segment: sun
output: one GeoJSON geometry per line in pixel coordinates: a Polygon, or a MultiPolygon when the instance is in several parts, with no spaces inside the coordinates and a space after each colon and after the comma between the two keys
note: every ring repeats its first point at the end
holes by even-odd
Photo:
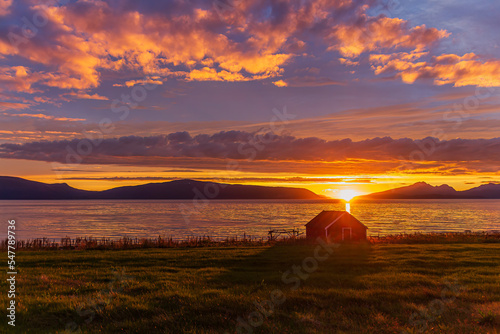
{"type": "Polygon", "coordinates": [[[337,197],[344,200],[348,202],[354,198],[355,197],[361,195],[359,194],[362,194],[357,191],[352,189],[341,189],[336,196],[337,197]]]}

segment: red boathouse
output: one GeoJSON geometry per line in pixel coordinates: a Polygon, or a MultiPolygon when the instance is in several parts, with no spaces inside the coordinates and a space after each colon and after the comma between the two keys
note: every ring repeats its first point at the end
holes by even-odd
{"type": "Polygon", "coordinates": [[[316,239],[319,237],[329,242],[355,241],[366,240],[368,228],[348,212],[346,211],[323,211],[306,224],[306,239],[316,239]]]}

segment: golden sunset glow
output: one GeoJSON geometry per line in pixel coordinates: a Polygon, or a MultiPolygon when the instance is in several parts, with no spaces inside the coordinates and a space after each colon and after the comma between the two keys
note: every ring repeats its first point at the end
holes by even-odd
{"type": "Polygon", "coordinates": [[[343,189],[339,191],[337,197],[346,201],[346,202],[350,202],[354,197],[361,195],[361,193],[355,190],[351,189],[343,189]]]}

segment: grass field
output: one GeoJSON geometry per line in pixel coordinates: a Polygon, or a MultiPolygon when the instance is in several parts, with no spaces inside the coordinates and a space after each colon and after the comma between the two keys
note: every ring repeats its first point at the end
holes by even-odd
{"type": "MultiPolygon", "coordinates": [[[[17,253],[17,315],[15,328],[8,326],[5,318],[0,324],[0,332],[27,333],[175,333],[441,333],[500,333],[500,244],[348,245],[328,249],[312,245],[278,245],[271,246],[243,247],[146,249],[93,251],[26,251],[17,253]]],[[[3,279],[0,285],[2,305],[7,306],[7,282],[3,279]]]]}

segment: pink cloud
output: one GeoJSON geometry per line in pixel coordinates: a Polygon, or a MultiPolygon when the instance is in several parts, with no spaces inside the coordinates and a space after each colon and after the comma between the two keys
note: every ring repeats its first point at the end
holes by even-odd
{"type": "Polygon", "coordinates": [[[10,7],[12,4],[13,0],[0,0],[0,16],[4,16],[9,14],[10,12],[10,7]]]}

